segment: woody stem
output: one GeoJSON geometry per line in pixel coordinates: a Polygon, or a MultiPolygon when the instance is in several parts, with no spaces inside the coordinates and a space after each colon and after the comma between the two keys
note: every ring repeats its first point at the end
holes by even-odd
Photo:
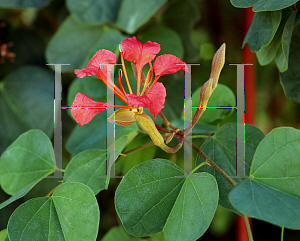
{"type": "Polygon", "coordinates": [[[189,145],[193,147],[194,150],[200,155],[201,155],[204,160],[217,171],[234,187],[236,187],[238,184],[225,172],[216,164],[196,145],[190,140],[186,138],[184,138],[184,141],[189,144],[189,145]]]}
{"type": "Polygon", "coordinates": [[[137,151],[141,150],[150,146],[154,145],[154,144],[152,141],[136,148],[130,150],[124,153],[121,154],[124,156],[125,156],[137,151]]]}
{"type": "Polygon", "coordinates": [[[197,108],[197,110],[193,118],[191,123],[187,128],[183,130],[185,133],[186,136],[192,129],[198,121],[202,115],[206,108],[197,108]]]}

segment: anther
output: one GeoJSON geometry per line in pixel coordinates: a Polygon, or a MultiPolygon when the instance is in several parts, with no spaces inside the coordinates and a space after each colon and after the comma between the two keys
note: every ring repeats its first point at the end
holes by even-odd
{"type": "Polygon", "coordinates": [[[100,68],[102,71],[103,66],[102,61],[100,61],[100,68]]]}
{"type": "Polygon", "coordinates": [[[123,52],[123,49],[121,44],[119,44],[119,51],[122,52],[123,52]]]}

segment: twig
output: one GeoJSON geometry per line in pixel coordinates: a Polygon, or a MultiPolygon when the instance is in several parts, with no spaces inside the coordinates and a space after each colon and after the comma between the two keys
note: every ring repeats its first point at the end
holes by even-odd
{"type": "Polygon", "coordinates": [[[229,177],[227,173],[226,173],[216,164],[196,145],[190,140],[186,138],[184,138],[184,141],[193,147],[203,158],[206,162],[222,175],[233,187],[236,187],[238,185],[233,179],[229,177]]]}
{"type": "Polygon", "coordinates": [[[132,153],[148,147],[154,145],[154,144],[152,141],[143,145],[128,151],[128,152],[123,153],[120,155],[125,156],[126,156],[132,153]]]}

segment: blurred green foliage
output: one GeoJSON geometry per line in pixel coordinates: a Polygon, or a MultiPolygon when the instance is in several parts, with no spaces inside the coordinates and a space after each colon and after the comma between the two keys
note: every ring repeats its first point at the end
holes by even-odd
{"type": "MultiPolygon", "coordinates": [[[[118,45],[124,38],[135,36],[142,42],[153,41],[161,44],[160,54],[173,54],[189,63],[201,63],[201,66],[193,66],[192,71],[194,92],[209,78],[212,56],[223,42],[227,43],[226,63],[218,82],[227,85],[219,93],[225,99],[216,105],[234,105],[234,94],[236,90],[236,69],[228,64],[241,62],[243,36],[242,11],[232,6],[230,1],[186,0],[156,0],[152,1],[124,0],[97,1],[87,0],[45,0],[41,1],[27,0],[0,0],[0,45],[9,44],[5,54],[1,53],[0,76],[0,154],[21,134],[31,129],[39,129],[46,133],[49,137],[53,139],[53,113],[54,79],[53,70],[46,63],[60,63],[71,64],[62,67],[62,106],[71,105],[77,92],[81,92],[98,101],[105,101],[106,89],[104,84],[95,77],[80,79],[75,76],[74,69],[85,67],[92,56],[100,49],[108,49],[118,54],[118,45]]],[[[262,68],[256,62],[253,68],[257,68],[258,106],[258,126],[267,132],[276,126],[285,125],[300,127],[300,106],[286,98],[299,102],[300,97],[299,46],[299,16],[289,7],[297,1],[285,1],[285,5],[280,4],[281,1],[273,1],[275,5],[260,6],[265,0],[241,1],[231,0],[232,4],[238,7],[254,6],[254,11],[262,11],[256,15],[254,22],[245,40],[252,51],[259,51],[257,55],[261,63],[269,64],[275,58],[278,67],[287,71],[280,74],[283,89],[281,88],[276,67],[273,63],[262,68]],[[261,16],[275,15],[268,18],[268,22],[273,31],[269,31],[269,35],[265,35],[266,21],[262,25],[261,16]],[[265,39],[251,38],[262,32],[265,39]],[[278,10],[278,14],[263,12],[267,10],[278,10]],[[287,15],[282,14],[287,10],[287,15]]],[[[72,156],[91,148],[105,148],[106,113],[97,116],[88,126],[78,127],[63,109],[63,155],[65,165],[69,162],[72,156]]],[[[160,78],[167,90],[167,97],[164,112],[169,120],[181,124],[184,104],[184,75],[182,72],[160,78]]],[[[154,157],[161,157],[176,161],[182,166],[183,150],[171,155],[162,152],[153,147],[131,154],[135,161],[131,162],[129,156],[122,159],[116,168],[123,175],[135,165],[154,157]]],[[[195,134],[215,132],[222,124],[235,121],[235,115],[226,118],[230,111],[225,109],[225,114],[218,111],[217,117],[206,114],[205,124],[196,126],[195,134]]],[[[120,224],[113,206],[99,202],[101,213],[101,219],[106,220],[111,226],[100,225],[99,241],[112,225],[120,224]]],[[[148,142],[149,138],[139,131],[136,124],[122,131],[116,135],[127,135],[130,140],[137,136],[127,147],[126,151],[148,142]]],[[[20,201],[0,210],[0,231],[6,228],[8,219],[20,201]]],[[[103,191],[97,197],[104,197],[113,204],[113,192],[103,191]]],[[[212,227],[212,235],[208,232],[203,236],[212,240],[220,231],[215,234],[212,227]]],[[[9,197],[0,190],[0,203],[9,197]]],[[[109,231],[123,235],[124,229],[119,228],[109,231]]],[[[41,192],[35,191],[31,197],[38,197],[41,192]]],[[[160,236],[156,235],[152,240],[163,240],[160,236]]],[[[194,141],[200,144],[204,142],[203,138],[194,141]]],[[[109,185],[116,186],[116,179],[109,185]]],[[[174,147],[177,140],[170,142],[174,147]]],[[[136,240],[128,236],[127,240],[136,240]]],[[[110,240],[108,233],[105,240],[110,240]]]]}

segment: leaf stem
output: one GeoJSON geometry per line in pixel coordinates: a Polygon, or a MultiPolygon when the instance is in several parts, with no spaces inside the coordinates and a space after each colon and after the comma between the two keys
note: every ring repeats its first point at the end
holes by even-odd
{"type": "Polygon", "coordinates": [[[282,227],[281,234],[281,241],[283,241],[284,233],[284,227],[282,227]]]}
{"type": "Polygon", "coordinates": [[[197,152],[198,153],[202,156],[205,161],[217,171],[234,187],[236,187],[238,185],[232,178],[228,176],[228,174],[224,172],[221,168],[210,159],[201,149],[190,140],[186,138],[184,138],[184,141],[193,147],[197,152]]]}
{"type": "Polygon", "coordinates": [[[294,11],[297,11],[298,10],[296,4],[297,3],[294,3],[293,8],[294,11]]]}
{"type": "Polygon", "coordinates": [[[196,172],[199,168],[205,165],[207,165],[209,164],[205,161],[201,163],[196,167],[192,170],[191,174],[196,172]]]}
{"type": "Polygon", "coordinates": [[[248,217],[246,214],[243,214],[243,215],[245,222],[247,232],[249,241],[254,241],[251,230],[251,228],[248,217]]]}
{"type": "Polygon", "coordinates": [[[50,197],[56,189],[58,187],[62,184],[62,183],[58,185],[49,192],[45,197],[50,197]]]}

